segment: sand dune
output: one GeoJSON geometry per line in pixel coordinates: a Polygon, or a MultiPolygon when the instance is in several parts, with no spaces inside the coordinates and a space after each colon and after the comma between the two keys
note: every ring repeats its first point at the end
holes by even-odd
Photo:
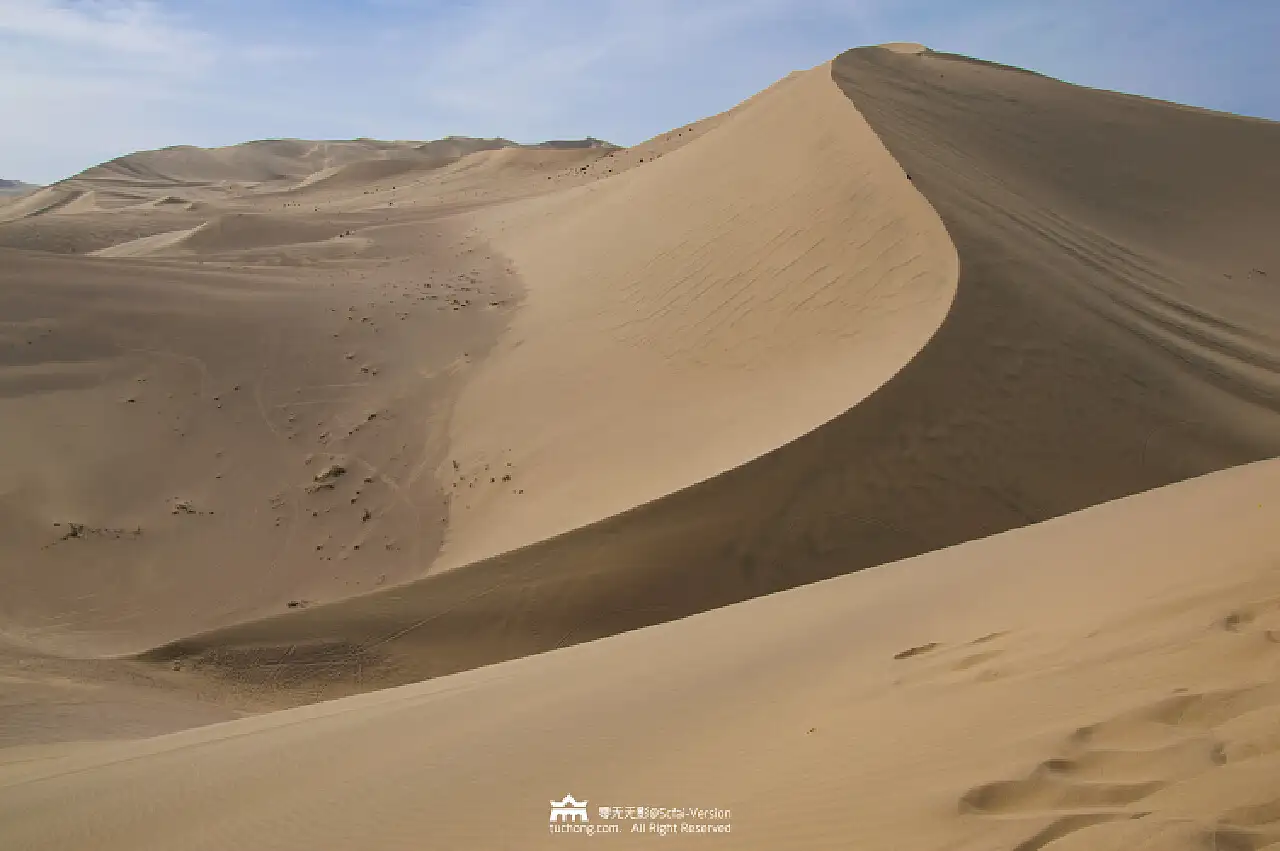
{"type": "Polygon", "coordinates": [[[443,517],[435,481],[419,472],[435,468],[444,427],[440,407],[467,371],[464,352],[479,357],[503,321],[503,310],[481,302],[507,299],[500,274],[486,274],[486,284],[464,294],[454,282],[462,269],[442,245],[465,250],[466,237],[446,228],[383,241],[401,257],[417,258],[414,276],[375,257],[339,268],[274,270],[225,262],[218,269],[195,260],[68,257],[6,250],[0,263],[0,315],[5,316],[0,362],[0,415],[5,435],[0,477],[0,633],[33,648],[77,655],[120,652],[189,632],[287,608],[289,601],[341,598],[378,585],[415,577],[438,546],[443,517]],[[339,480],[316,479],[334,463],[350,473],[339,480]]]}
{"type": "MultiPolygon", "coordinates": [[[[0,210],[0,224],[55,212],[84,212],[125,207],[160,206],[197,201],[234,202],[261,192],[286,192],[317,183],[337,183],[346,189],[413,170],[441,167],[473,153],[516,145],[508,140],[452,137],[428,142],[359,140],[343,141],[263,140],[218,148],[180,146],[126,155],[86,170],[74,176],[6,203],[0,210]]],[[[533,149],[612,149],[608,144],[589,141],[543,143],[533,149]]]]}
{"type": "Polygon", "coordinates": [[[336,225],[306,221],[284,216],[274,216],[257,213],[238,213],[221,216],[198,227],[182,243],[183,248],[197,252],[209,252],[230,251],[301,242],[309,242],[336,236],[339,231],[336,225]]]}
{"type": "Polygon", "coordinates": [[[511,172],[542,173],[591,161],[603,155],[609,149],[589,146],[543,147],[520,147],[510,143],[483,147],[477,146],[475,150],[459,150],[456,146],[442,150],[434,149],[411,158],[362,161],[311,174],[296,189],[311,187],[332,191],[366,190],[393,177],[401,184],[415,180],[420,187],[423,177],[441,185],[431,187],[436,191],[445,191],[448,184],[456,180],[484,181],[481,186],[512,177],[511,172]]]}
{"type": "Polygon", "coordinates": [[[23,216],[0,224],[0,248],[74,255],[85,255],[140,238],[178,230],[189,229],[227,211],[223,206],[199,211],[193,206],[165,205],[155,206],[136,201],[127,204],[86,211],[78,215],[58,215],[56,211],[23,216]]]}
{"type": "Polygon", "coordinates": [[[315,185],[337,188],[346,188],[356,185],[363,185],[373,180],[402,175],[419,169],[431,167],[405,159],[383,159],[362,161],[321,170],[306,177],[297,188],[315,185]]]}
{"type": "Polygon", "coordinates": [[[198,229],[205,227],[204,224],[196,227],[163,232],[112,245],[90,252],[92,256],[109,257],[139,257],[153,255],[180,247],[190,239],[198,229]]]}
{"type": "Polygon", "coordinates": [[[412,146],[385,159],[364,159],[318,170],[304,179],[297,188],[320,184],[330,188],[362,188],[370,182],[420,171],[428,171],[442,167],[474,153],[508,147],[515,143],[500,139],[450,138],[412,146]]]}
{"type": "Polygon", "coordinates": [[[622,825],[620,835],[598,837],[619,847],[648,847],[660,837],[630,832],[637,819],[600,819],[599,806],[726,809],[719,820],[687,815],[666,823],[730,825],[729,836],[675,835],[660,838],[687,848],[714,842],[736,848],[877,848],[1090,849],[1262,847],[1280,838],[1276,817],[1280,696],[1274,677],[1280,622],[1280,543],[1273,531],[1280,500],[1280,465],[1270,462],[1231,470],[974,543],[613,638],[414,685],[137,742],[0,765],[0,829],[15,848],[79,848],[88,834],[97,848],[222,847],[252,843],[278,848],[555,848],[573,839],[548,833],[548,802],[570,794],[588,803],[591,826],[622,825]]]}
{"type": "Polygon", "coordinates": [[[610,149],[597,146],[567,146],[559,147],[505,148],[480,152],[458,160],[450,165],[440,176],[441,180],[464,179],[508,180],[531,174],[543,176],[565,168],[580,169],[608,155],[610,149]]]}
{"type": "Polygon", "coordinates": [[[229,182],[249,182],[256,183],[300,177],[345,163],[392,155],[414,148],[421,143],[365,140],[322,142],[295,140],[266,140],[218,148],[175,147],[124,156],[83,172],[79,177],[88,180],[125,182],[132,186],[140,184],[205,184],[229,182]]]}
{"type": "Polygon", "coordinates": [[[174,148],[125,156],[0,207],[0,847],[100,847],[538,847],[552,798],[587,797],[594,827],[602,805],[726,808],[733,847],[1092,848],[1261,848],[1277,842],[1278,619],[1280,439],[1279,125],[1068,85],[1039,75],[903,43],[855,51],[786,79],[727,111],[623,150],[590,139],[534,145],[458,137],[428,142],[270,140],[218,149],[174,148]]]}
{"type": "Polygon", "coordinates": [[[464,480],[487,467],[512,471],[517,485],[458,493],[452,502],[445,566],[462,564],[554,536],[714,476],[793,439],[862,400],[911,358],[940,323],[953,295],[956,259],[943,229],[865,124],[838,94],[825,67],[782,81],[710,133],[657,161],[590,188],[499,211],[479,224],[522,273],[530,293],[507,338],[460,399],[454,420],[450,463],[464,480]]]}
{"type": "Polygon", "coordinates": [[[137,207],[141,209],[157,209],[172,208],[191,209],[193,202],[181,196],[173,195],[168,195],[140,203],[137,207]]]}
{"type": "MultiPolygon", "coordinates": [[[[758,211],[719,230],[712,187],[769,187],[730,172],[735,159],[698,153],[766,138],[771,151],[784,145],[753,122],[779,116],[779,127],[836,128],[836,85],[823,72],[793,77],[697,141],[628,175],[471,218],[515,261],[530,290],[507,335],[459,397],[440,476],[453,494],[444,550],[430,579],[363,598],[175,642],[150,657],[166,664],[176,659],[252,692],[286,681],[310,697],[420,679],[620,632],[983,536],[1280,451],[1280,400],[1276,388],[1280,302],[1265,281],[1274,251],[1265,223],[1275,218],[1269,145],[1277,126],[1090,91],[1016,71],[939,57],[876,51],[842,56],[832,71],[879,136],[856,136],[858,112],[827,150],[862,137],[854,174],[871,205],[825,168],[807,185],[780,168],[782,192],[798,184],[808,226],[774,237],[775,220],[758,211]],[[910,249],[910,229],[889,230],[888,253],[855,227],[892,212],[897,198],[921,228],[940,215],[959,253],[960,280],[952,303],[943,270],[946,254],[910,249]],[[1183,133],[1222,153],[1203,170],[1226,169],[1216,180],[1143,152],[1155,136],[1183,133]],[[1163,187],[1151,204],[1197,211],[1165,234],[1138,206],[1119,217],[1097,199],[1112,186],[1137,205],[1139,184],[1163,187]],[[1009,108],[1004,84],[1056,105],[1042,125],[1009,108]],[[840,297],[806,317],[810,287],[835,279],[840,297]],[[1133,125],[1096,151],[1084,142],[1114,125],[1114,102],[1133,125]],[[906,73],[943,76],[961,95],[932,92],[906,73]],[[865,174],[881,137],[900,161],[865,174]],[[607,217],[647,208],[656,212],[631,228],[607,217]],[[1053,173],[1040,162],[1047,135],[1058,139],[1053,173]],[[798,104],[821,104],[823,121],[802,121],[798,104]],[[290,665],[289,652],[309,645],[305,664],[290,665]],[[691,220],[659,203],[679,198],[691,220]],[[920,115],[892,104],[910,94],[920,115]],[[787,256],[823,243],[829,254],[787,256]],[[959,150],[932,141],[954,137],[969,143],[959,150]],[[496,553],[453,573],[438,571],[496,553]]],[[[822,163],[809,151],[787,163],[822,163]]]]}
{"type": "Polygon", "coordinates": [[[67,191],[53,187],[46,187],[17,198],[0,207],[0,221],[12,221],[27,216],[58,211],[62,207],[73,202],[85,193],[78,191],[67,191]]]}

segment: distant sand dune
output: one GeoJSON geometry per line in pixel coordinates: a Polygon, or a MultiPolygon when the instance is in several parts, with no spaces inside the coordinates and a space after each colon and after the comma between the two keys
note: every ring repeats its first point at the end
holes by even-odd
{"type": "Polygon", "coordinates": [[[53,212],[73,202],[84,193],[80,192],[65,191],[59,188],[47,187],[20,197],[0,207],[0,222],[16,220],[31,215],[53,212]]]}
{"type": "Polygon", "coordinates": [[[364,161],[324,169],[308,176],[298,184],[298,189],[314,186],[324,186],[328,188],[347,188],[383,178],[391,177],[415,171],[423,166],[410,160],[396,159],[383,159],[364,161]]]}
{"type": "Polygon", "coordinates": [[[202,225],[183,240],[182,248],[195,252],[211,252],[248,249],[292,243],[313,241],[335,235],[339,228],[332,225],[257,213],[236,213],[221,216],[202,225]]]}
{"type": "Polygon", "coordinates": [[[160,233],[121,243],[91,252],[92,255],[102,257],[137,257],[155,254],[181,245],[193,235],[202,225],[196,227],[160,233]]]}
{"type": "Polygon", "coordinates": [[[168,195],[140,203],[136,206],[141,209],[155,209],[174,208],[191,209],[193,202],[181,196],[173,195],[168,195]]]}
{"type": "Polygon", "coordinates": [[[74,214],[95,212],[101,209],[96,191],[86,191],[77,195],[66,203],[59,206],[56,211],[61,214],[74,214]]]}
{"type": "Polygon", "coordinates": [[[331,142],[314,142],[298,140],[267,140],[219,148],[200,148],[182,146],[128,155],[88,170],[80,175],[82,179],[102,181],[118,180],[133,183],[205,184],[231,181],[256,183],[295,178],[351,162],[411,149],[416,143],[379,142],[371,140],[331,142]]]}
{"type": "Polygon", "coordinates": [[[499,139],[446,139],[410,147],[384,159],[369,159],[346,163],[318,171],[301,181],[296,188],[303,189],[314,186],[332,190],[361,188],[375,182],[393,177],[431,171],[446,166],[472,154],[508,147],[514,143],[499,139]]]}
{"type": "Polygon", "coordinates": [[[160,254],[212,254],[278,247],[324,240],[343,232],[336,224],[311,222],[294,218],[247,212],[221,215],[194,227],[146,236],[93,251],[93,255],[101,257],[139,257],[160,254]]]}

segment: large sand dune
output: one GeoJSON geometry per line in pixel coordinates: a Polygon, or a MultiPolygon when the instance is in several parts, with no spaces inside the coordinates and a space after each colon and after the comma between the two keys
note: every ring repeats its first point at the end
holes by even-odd
{"type": "Polygon", "coordinates": [[[358,847],[529,847],[572,840],[543,833],[549,799],[588,796],[594,825],[601,805],[728,807],[734,847],[1261,848],[1277,841],[1276,621],[1280,455],[1279,125],[1090,89],[905,43],[853,52],[784,80],[728,111],[623,150],[589,140],[532,145],[455,137],[428,143],[274,141],[129,154],[0,208],[0,847],[358,847]],[[216,725],[238,715],[337,697],[345,699],[216,725]]]}
{"type": "Polygon", "coordinates": [[[502,209],[478,222],[526,280],[530,292],[505,341],[462,395],[453,421],[450,464],[468,485],[452,499],[444,566],[469,563],[585,525],[739,466],[849,409],[881,385],[915,354],[942,321],[954,292],[956,256],[938,219],[907,182],[871,130],[840,96],[824,67],[789,78],[759,96],[713,131],[663,158],[599,184],[502,209]],[[511,472],[515,486],[467,480],[487,468],[511,472]]]}
{"type": "Polygon", "coordinates": [[[372,596],[176,642],[151,658],[182,661],[253,690],[287,681],[311,696],[418,679],[608,635],[1035,522],[1121,496],[1280,452],[1280,300],[1266,278],[1276,250],[1269,236],[1280,188],[1270,153],[1277,126],[1079,88],[1021,72],[929,55],[874,51],[845,55],[832,68],[791,77],[691,144],[622,176],[471,219],[514,259],[530,290],[507,335],[460,396],[440,477],[452,498],[440,568],[467,567],[372,596]],[[733,155],[763,137],[780,155],[778,195],[752,199],[775,184],[733,173],[733,155]],[[1192,177],[1180,159],[1142,155],[1155,139],[1184,133],[1218,155],[1192,177]],[[944,221],[959,254],[959,285],[951,301],[947,246],[920,241],[934,215],[944,221]],[[1113,186],[1131,204],[1151,185],[1162,187],[1150,211],[1115,212],[1099,200],[1113,186]],[[1055,104],[1039,124],[1010,109],[1004,86],[1020,87],[1020,98],[1055,104]],[[845,101],[849,124],[837,124],[836,84],[865,107],[873,137],[845,101]],[[1165,208],[1190,211],[1164,231],[1146,222],[1165,208]],[[1038,153],[1049,139],[1075,133],[1081,142],[1058,141],[1052,170],[1038,153]],[[807,206],[806,228],[771,230],[802,215],[782,199],[807,206]],[[823,163],[807,184],[791,172],[823,163]],[[686,221],[666,197],[700,212],[686,221]],[[302,665],[290,661],[300,645],[311,648],[302,665]],[[932,78],[963,89],[931,91],[932,78]],[[627,226],[631,210],[656,212],[627,226]]]}

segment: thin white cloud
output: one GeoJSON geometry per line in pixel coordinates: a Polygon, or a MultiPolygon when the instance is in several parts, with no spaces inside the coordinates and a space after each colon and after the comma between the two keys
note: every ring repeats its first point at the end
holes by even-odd
{"type": "Polygon", "coordinates": [[[29,180],[47,182],[100,161],[137,149],[173,143],[173,134],[181,134],[169,116],[209,74],[220,58],[216,39],[176,17],[157,3],[140,0],[0,0],[0,114],[8,130],[0,135],[0,177],[21,176],[29,180]]]}
{"type": "Polygon", "coordinates": [[[166,16],[157,4],[143,0],[83,0],[76,2],[53,0],[0,0],[0,38],[56,49],[82,49],[110,55],[119,60],[135,58],[155,58],[181,61],[187,64],[204,60],[208,49],[207,39],[197,32],[183,27],[166,16]]]}

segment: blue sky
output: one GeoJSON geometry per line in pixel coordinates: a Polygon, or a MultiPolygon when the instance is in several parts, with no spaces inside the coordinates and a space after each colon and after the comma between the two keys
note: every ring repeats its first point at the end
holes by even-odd
{"type": "Polygon", "coordinates": [[[178,144],[221,145],[262,137],[434,139],[445,135],[505,136],[521,142],[591,135],[627,145],[731,106],[793,70],[814,66],[855,45],[916,40],[932,47],[1031,68],[1066,80],[1280,120],[1280,3],[1275,0],[689,0],[0,0],[0,176],[47,183],[128,151],[178,144]]]}

